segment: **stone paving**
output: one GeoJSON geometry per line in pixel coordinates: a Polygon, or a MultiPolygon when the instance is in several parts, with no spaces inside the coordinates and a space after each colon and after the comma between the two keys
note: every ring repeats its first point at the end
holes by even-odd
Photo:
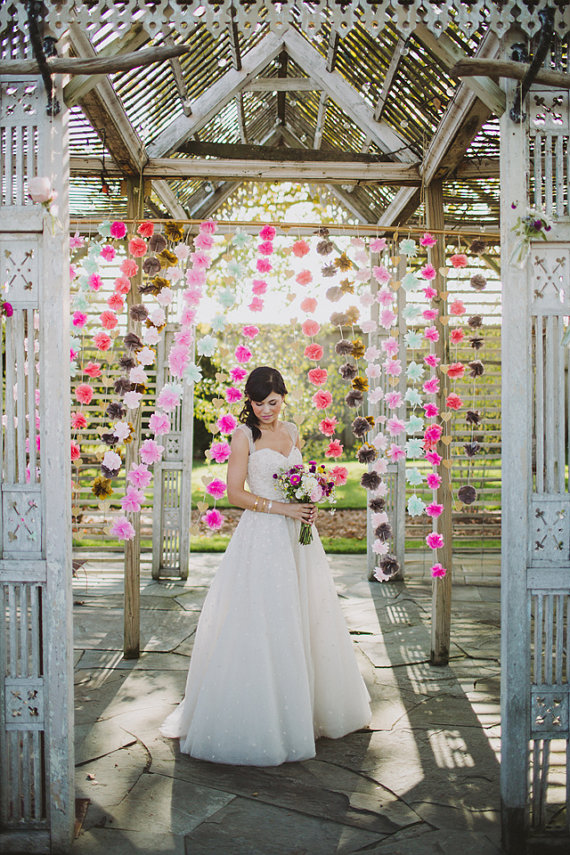
{"type": "Polygon", "coordinates": [[[339,740],[318,740],[316,759],[269,768],[223,766],[198,761],[180,754],[176,743],[160,736],[157,727],[182,696],[199,611],[220,555],[192,554],[189,580],[154,582],[144,564],[141,579],[141,657],[134,662],[122,659],[122,564],[117,556],[92,556],[74,581],[76,706],[76,797],[90,800],[73,851],[74,855],[130,855],[134,853],[189,855],[329,855],[355,853],[378,855],[499,855],[499,588],[487,584],[454,586],[451,657],[449,667],[434,668],[429,665],[431,584],[412,576],[404,582],[379,584],[366,582],[365,556],[329,556],[336,585],[357,652],[358,660],[374,702],[371,726],[339,740]]]}

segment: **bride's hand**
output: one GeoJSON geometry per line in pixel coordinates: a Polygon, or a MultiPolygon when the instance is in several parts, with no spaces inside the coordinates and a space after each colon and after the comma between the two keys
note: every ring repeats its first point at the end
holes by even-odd
{"type": "Polygon", "coordinates": [[[305,503],[289,503],[287,510],[287,515],[302,522],[309,524],[313,524],[316,517],[316,508],[313,504],[305,503]]]}

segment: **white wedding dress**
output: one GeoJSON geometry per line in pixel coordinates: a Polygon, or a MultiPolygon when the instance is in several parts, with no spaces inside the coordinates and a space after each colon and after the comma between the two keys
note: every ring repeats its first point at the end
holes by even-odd
{"type": "MultiPolygon", "coordinates": [[[[298,544],[300,523],[286,516],[244,510],[204,602],[193,649],[184,699],[161,726],[162,735],[180,739],[180,751],[216,763],[268,766],[315,757],[315,739],[322,736],[337,738],[366,725],[370,719],[369,696],[359,670],[322,545],[315,528],[311,545],[298,544]]],[[[250,490],[264,498],[284,501],[273,475],[278,469],[301,462],[301,452],[295,447],[296,426],[286,423],[293,442],[288,456],[270,448],[255,449],[249,427],[240,425],[248,436],[250,448],[247,477],[250,490]]]]}

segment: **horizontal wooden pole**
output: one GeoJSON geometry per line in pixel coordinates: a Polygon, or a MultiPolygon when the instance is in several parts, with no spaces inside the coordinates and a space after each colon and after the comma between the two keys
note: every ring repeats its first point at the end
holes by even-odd
{"type": "Polygon", "coordinates": [[[478,158],[470,157],[462,160],[458,165],[453,175],[458,178],[465,179],[471,179],[498,178],[500,174],[500,159],[491,157],[478,158]]]}
{"type": "Polygon", "coordinates": [[[245,85],[242,91],[259,91],[280,92],[287,91],[291,92],[300,91],[313,91],[323,88],[310,77],[285,77],[281,78],[275,77],[258,77],[245,85]]]}
{"type": "MultiPolygon", "coordinates": [[[[48,59],[47,64],[51,73],[84,74],[107,74],[124,71],[181,56],[193,49],[185,44],[166,47],[155,47],[108,57],[74,58],[69,57],[48,59]]],[[[35,60],[3,60],[1,74],[20,75],[38,75],[40,71],[35,60]]]]}
{"type": "MultiPolygon", "coordinates": [[[[257,160],[245,161],[237,159],[214,160],[177,158],[155,158],[148,161],[143,172],[144,178],[169,180],[193,178],[216,181],[277,181],[281,180],[352,184],[373,182],[391,185],[420,185],[419,163],[390,162],[386,163],[334,162],[330,163],[298,161],[282,162],[269,162],[257,160]]],[[[71,157],[70,162],[71,175],[84,176],[102,174],[102,162],[101,158],[85,157],[71,157]]],[[[121,174],[115,167],[106,164],[105,173],[110,177],[121,174]]]]}
{"type": "Polygon", "coordinates": [[[253,144],[221,143],[202,141],[188,141],[180,146],[178,152],[194,156],[209,156],[221,158],[252,160],[284,161],[331,162],[387,163],[385,154],[373,154],[335,149],[315,149],[304,147],[273,146],[253,144]]]}
{"type": "MultiPolygon", "coordinates": [[[[450,74],[455,77],[462,77],[485,76],[497,79],[501,77],[520,80],[524,79],[530,67],[527,63],[478,58],[465,58],[458,61],[450,70],[450,74]]],[[[540,69],[534,78],[534,82],[546,85],[570,89],[570,74],[550,70],[540,69]]]]}

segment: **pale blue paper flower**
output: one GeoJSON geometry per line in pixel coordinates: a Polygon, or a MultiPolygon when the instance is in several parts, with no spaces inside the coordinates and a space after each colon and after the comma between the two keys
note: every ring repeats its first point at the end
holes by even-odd
{"type": "Polygon", "coordinates": [[[406,454],[409,459],[415,459],[423,457],[424,453],[424,450],[422,446],[422,439],[415,438],[409,439],[406,443],[406,454]]]}
{"type": "Polygon", "coordinates": [[[103,244],[104,243],[94,241],[89,243],[88,250],[88,257],[96,259],[99,257],[103,244]]]}
{"type": "Polygon", "coordinates": [[[412,467],[414,468],[406,469],[406,479],[412,486],[416,486],[420,484],[424,481],[424,477],[417,467],[412,467]]]}
{"type": "Polygon", "coordinates": [[[238,248],[242,248],[248,243],[250,239],[250,235],[244,232],[240,229],[238,229],[232,239],[231,243],[238,248]]]}
{"type": "Polygon", "coordinates": [[[198,366],[193,362],[186,367],[184,374],[185,379],[187,383],[197,383],[201,380],[202,376],[202,372],[199,366],[198,366]]]}
{"type": "Polygon", "coordinates": [[[409,272],[402,278],[401,283],[406,292],[417,290],[420,284],[419,280],[415,277],[413,273],[409,272]]]}
{"type": "Polygon", "coordinates": [[[417,382],[422,379],[424,374],[424,370],[423,366],[419,365],[415,361],[411,361],[406,371],[407,378],[412,382],[417,382]]]}
{"type": "Polygon", "coordinates": [[[220,314],[216,314],[211,320],[211,326],[213,331],[217,333],[223,331],[225,327],[227,322],[225,316],[220,314]]]}
{"type": "Polygon", "coordinates": [[[227,266],[228,273],[233,276],[237,278],[241,277],[242,273],[242,266],[237,261],[231,260],[227,266]]]}
{"type": "Polygon", "coordinates": [[[229,287],[218,292],[217,297],[218,301],[224,308],[228,309],[232,307],[236,301],[236,298],[233,292],[229,287]]]}
{"type": "Polygon", "coordinates": [[[70,362],[69,370],[70,376],[71,377],[75,377],[77,374],[78,370],[78,366],[76,361],[75,360],[70,362]]]}
{"type": "Polygon", "coordinates": [[[87,274],[92,274],[98,271],[99,266],[96,260],[92,258],[88,257],[89,258],[84,259],[82,264],[83,268],[87,274]]]}
{"type": "Polygon", "coordinates": [[[198,354],[204,356],[209,357],[213,356],[216,351],[218,346],[218,342],[216,338],[210,335],[206,335],[197,341],[196,349],[198,354]]]}
{"type": "Polygon", "coordinates": [[[405,394],[404,398],[412,407],[419,406],[422,402],[422,397],[416,388],[408,388],[405,394]]]}
{"type": "Polygon", "coordinates": [[[421,347],[423,343],[423,337],[421,333],[415,330],[410,330],[404,336],[406,343],[409,348],[414,349],[421,347]]]}
{"type": "Polygon", "coordinates": [[[413,517],[420,516],[424,513],[426,505],[415,493],[409,498],[407,507],[409,515],[413,517]]]}
{"type": "Polygon", "coordinates": [[[418,305],[409,304],[404,307],[402,313],[403,317],[407,320],[412,322],[416,320],[421,314],[421,309],[418,305]]]}
{"type": "Polygon", "coordinates": [[[78,278],[78,282],[79,288],[83,291],[87,291],[89,288],[88,278],[89,278],[87,275],[83,275],[78,278]]]}
{"type": "Polygon", "coordinates": [[[78,338],[74,336],[71,336],[69,340],[69,345],[70,349],[77,351],[80,350],[81,346],[81,339],[78,338]]]}
{"type": "Polygon", "coordinates": [[[77,293],[74,298],[73,303],[73,310],[85,311],[88,306],[88,302],[86,298],[83,294],[77,293]]]}
{"type": "Polygon", "coordinates": [[[417,255],[417,248],[415,240],[408,238],[400,241],[399,244],[399,251],[403,254],[407,255],[410,259],[417,255]]]}
{"type": "Polygon", "coordinates": [[[100,235],[106,238],[110,237],[111,233],[110,228],[111,224],[108,220],[100,224],[97,229],[100,235]]]}
{"type": "Polygon", "coordinates": [[[409,434],[414,434],[422,430],[424,425],[424,420],[420,417],[415,415],[411,415],[406,425],[406,432],[409,434]]]}

